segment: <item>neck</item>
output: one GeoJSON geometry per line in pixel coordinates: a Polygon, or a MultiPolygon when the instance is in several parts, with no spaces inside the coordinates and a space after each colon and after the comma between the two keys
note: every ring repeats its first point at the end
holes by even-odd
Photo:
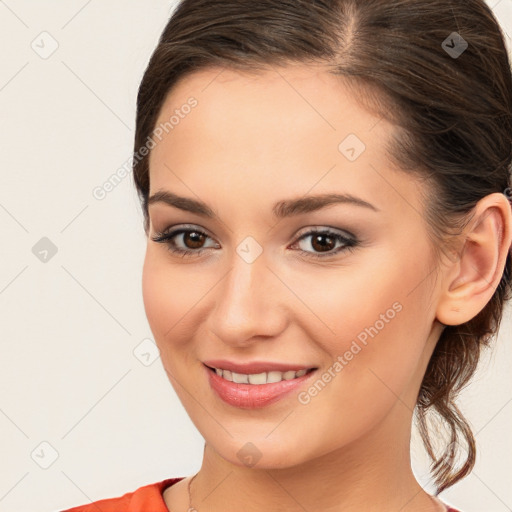
{"type": "Polygon", "coordinates": [[[191,506],[202,512],[214,512],[228,509],[249,512],[273,511],[290,512],[300,510],[330,512],[397,512],[436,512],[443,509],[420,486],[413,475],[410,463],[410,438],[412,413],[402,402],[398,402],[390,414],[372,431],[346,446],[295,466],[282,468],[268,468],[248,467],[233,463],[221,457],[210,444],[206,444],[202,465],[191,487],[191,506]]]}

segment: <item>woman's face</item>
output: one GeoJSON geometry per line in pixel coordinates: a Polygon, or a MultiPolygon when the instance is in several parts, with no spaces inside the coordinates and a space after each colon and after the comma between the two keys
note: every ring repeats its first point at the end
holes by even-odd
{"type": "Polygon", "coordinates": [[[186,77],[172,90],[159,114],[150,161],[150,196],[163,191],[186,199],[172,205],[160,200],[149,204],[150,227],[143,271],[143,295],[146,313],[166,371],[179,398],[202,436],[225,459],[241,466],[247,453],[262,467],[291,466],[364,440],[369,450],[410,429],[409,421],[425,368],[440,331],[436,317],[436,289],[432,281],[434,269],[418,187],[413,178],[392,168],[384,149],[394,127],[361,108],[337,78],[322,70],[301,65],[251,74],[219,69],[202,70],[186,77]],[[225,402],[209,384],[212,374],[203,362],[221,359],[236,363],[267,362],[317,369],[298,380],[290,392],[268,402],[257,402],[255,383],[239,397],[227,383],[232,402],[225,402]],[[352,202],[313,200],[326,194],[358,198],[352,202]],[[183,228],[189,229],[162,243],[151,238],[183,228]],[[193,201],[204,203],[203,211],[188,211],[193,201]],[[171,248],[191,251],[187,254],[171,252],[171,248]]]}

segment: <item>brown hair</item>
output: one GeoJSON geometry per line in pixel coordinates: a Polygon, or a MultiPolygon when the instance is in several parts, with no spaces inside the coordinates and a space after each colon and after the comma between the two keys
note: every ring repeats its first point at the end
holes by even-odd
{"type": "MultiPolygon", "coordinates": [[[[492,12],[483,0],[452,2],[445,0],[257,0],[183,0],[178,5],[163,32],[149,62],[138,91],[133,176],[142,205],[147,233],[148,229],[149,155],[140,156],[139,152],[151,134],[167,94],[180,78],[198,69],[215,66],[254,70],[295,62],[326,64],[331,72],[346,81],[366,104],[396,125],[397,130],[388,149],[391,158],[405,172],[414,173],[429,186],[423,190],[425,208],[433,250],[438,256],[448,245],[450,237],[466,225],[477,202],[487,194],[510,191],[512,166],[512,80],[510,63],[502,32],[492,12]],[[459,34],[468,45],[463,54],[450,55],[448,49],[454,48],[459,34]]],[[[445,326],[427,368],[417,400],[416,415],[421,436],[432,461],[432,470],[438,493],[467,475],[474,467],[476,450],[471,428],[455,403],[455,398],[476,370],[481,350],[498,331],[505,301],[511,298],[511,255],[509,251],[501,281],[493,296],[480,313],[463,325],[445,326]],[[444,424],[446,435],[444,450],[437,454],[428,430],[431,417],[444,424]],[[466,455],[461,462],[456,463],[461,451],[460,442],[466,455]]]]}

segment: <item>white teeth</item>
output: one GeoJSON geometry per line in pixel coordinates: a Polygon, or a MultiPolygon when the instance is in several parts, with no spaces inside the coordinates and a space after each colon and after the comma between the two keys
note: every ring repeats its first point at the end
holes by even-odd
{"type": "Polygon", "coordinates": [[[264,372],[262,373],[256,374],[252,374],[248,375],[248,382],[251,384],[258,384],[256,385],[264,384],[267,382],[266,377],[266,373],[264,372]]]}
{"type": "Polygon", "coordinates": [[[241,374],[233,372],[231,372],[232,374],[232,381],[236,383],[245,383],[245,384],[249,383],[248,377],[250,377],[246,374],[241,374]]]}
{"type": "Polygon", "coordinates": [[[288,371],[284,372],[276,371],[265,372],[257,374],[243,374],[221,369],[215,368],[216,374],[229,381],[239,383],[259,385],[269,383],[276,383],[282,380],[290,380],[299,377],[301,377],[306,374],[308,370],[304,369],[297,371],[288,371]]]}
{"type": "Polygon", "coordinates": [[[275,371],[269,371],[267,375],[267,383],[274,383],[279,382],[284,379],[283,378],[283,372],[275,371]]]}

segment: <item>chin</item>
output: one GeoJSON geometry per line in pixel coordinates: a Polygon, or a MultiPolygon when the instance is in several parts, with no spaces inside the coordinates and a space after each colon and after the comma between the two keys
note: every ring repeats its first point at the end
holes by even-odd
{"type": "MultiPolygon", "coordinates": [[[[222,443],[218,444],[218,436],[214,442],[207,441],[207,444],[223,459],[229,463],[239,467],[243,467],[261,469],[280,469],[293,467],[305,462],[309,459],[309,450],[297,439],[288,438],[286,443],[282,439],[277,436],[272,441],[264,436],[260,437],[250,436],[230,437],[222,443]],[[297,446],[301,446],[301,450],[297,450],[297,446]]],[[[315,458],[315,454],[311,454],[311,458],[315,458]]]]}

